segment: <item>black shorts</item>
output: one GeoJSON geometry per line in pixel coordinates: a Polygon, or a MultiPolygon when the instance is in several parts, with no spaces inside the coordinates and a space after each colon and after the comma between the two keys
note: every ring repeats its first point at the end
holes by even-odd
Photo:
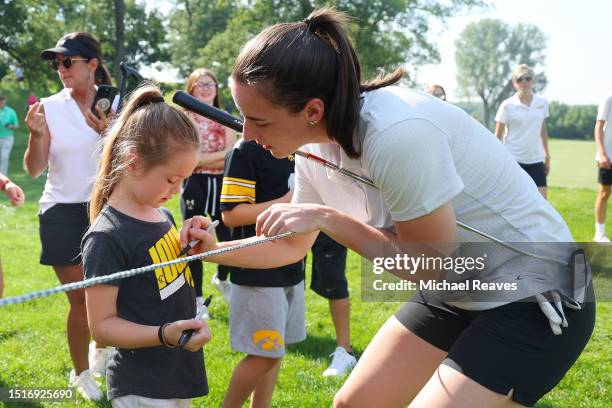
{"type": "Polygon", "coordinates": [[[612,169],[610,169],[598,168],[598,183],[602,185],[612,185],[612,169]]]}
{"type": "Polygon", "coordinates": [[[313,256],[311,284],[309,288],[324,298],[331,299],[343,299],[349,297],[348,285],[345,273],[346,269],[347,249],[323,233],[321,231],[311,249],[313,256]]]}
{"type": "Polygon", "coordinates": [[[88,203],[71,203],[69,204],[57,204],[38,215],[39,219],[39,232],[42,249],[40,260],[40,264],[53,266],[74,265],[78,265],[82,263],[81,252],[81,240],[89,225],[88,210],[88,203]]]}
{"type": "Polygon", "coordinates": [[[547,182],[545,164],[542,162],[538,162],[540,163],[526,164],[518,163],[521,168],[533,179],[537,187],[547,187],[547,182]]]}
{"type": "Polygon", "coordinates": [[[546,318],[536,302],[516,302],[485,311],[468,311],[447,305],[435,298],[429,298],[426,294],[416,293],[413,298],[399,309],[395,316],[409,330],[436,347],[449,353],[442,364],[453,368],[485,387],[497,393],[506,395],[513,389],[513,400],[526,406],[532,406],[558,383],[577,359],[586,345],[593,331],[595,319],[595,302],[587,302],[580,311],[563,308],[569,325],[561,335],[554,335],[546,318]]]}

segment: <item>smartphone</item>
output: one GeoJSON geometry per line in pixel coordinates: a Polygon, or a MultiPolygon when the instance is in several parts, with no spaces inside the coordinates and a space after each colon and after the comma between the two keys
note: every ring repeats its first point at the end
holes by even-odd
{"type": "Polygon", "coordinates": [[[98,117],[96,106],[97,106],[104,111],[105,115],[109,114],[114,100],[119,90],[115,87],[107,85],[99,85],[91,108],[92,112],[98,117]]]}

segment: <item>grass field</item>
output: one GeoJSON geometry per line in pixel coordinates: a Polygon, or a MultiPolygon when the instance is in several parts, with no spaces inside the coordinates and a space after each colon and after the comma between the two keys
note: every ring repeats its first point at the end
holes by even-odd
{"type": "MultiPolygon", "coordinates": [[[[64,295],[60,295],[0,309],[0,387],[65,387],[71,366],[65,339],[65,318],[68,306],[64,295]]],[[[36,210],[43,183],[42,179],[33,180],[19,170],[25,144],[25,136],[21,134],[14,148],[11,177],[25,189],[28,202],[18,210],[8,206],[4,195],[0,199],[0,251],[5,272],[5,296],[11,296],[58,285],[52,270],[37,263],[40,250],[36,210]]],[[[291,347],[284,361],[273,400],[274,407],[319,407],[330,406],[334,394],[345,379],[325,379],[320,375],[329,362],[327,356],[335,347],[333,326],[327,308],[327,302],[307,290],[307,323],[308,339],[301,344],[291,347]]],[[[536,407],[589,407],[602,408],[612,406],[612,363],[610,357],[610,342],[612,338],[612,303],[601,301],[598,305],[598,319],[593,337],[586,350],[561,383],[539,403],[536,407]]],[[[594,171],[571,171],[579,163],[577,151],[592,170],[592,143],[560,141],[551,142],[553,159],[553,173],[561,186],[573,175],[582,175],[565,185],[579,188],[552,187],[551,200],[568,222],[576,239],[587,242],[592,236],[592,205],[594,197],[591,178],[594,171]]],[[[228,308],[217,296],[211,307],[213,340],[205,349],[207,372],[210,388],[210,395],[195,401],[193,405],[204,407],[220,405],[233,368],[242,356],[229,350],[228,308]]],[[[360,294],[360,259],[354,253],[349,256],[348,274],[352,299],[352,343],[358,355],[362,352],[380,325],[399,307],[399,303],[384,303],[362,302],[360,294]]],[[[176,198],[169,205],[179,220],[176,198]]],[[[205,294],[212,291],[205,278],[205,294]]],[[[82,406],[96,406],[79,399],[82,406]]],[[[207,265],[207,278],[211,275],[211,265],[207,265]]],[[[107,401],[97,406],[111,406],[107,401]]],[[[30,406],[42,406],[46,404],[31,404],[30,406]]]]}
{"type": "Polygon", "coordinates": [[[553,186],[573,188],[585,188],[596,189],[598,185],[597,182],[597,170],[594,158],[595,154],[595,143],[591,140],[576,140],[550,139],[549,144],[551,155],[551,172],[548,178],[549,185],[553,186]]]}

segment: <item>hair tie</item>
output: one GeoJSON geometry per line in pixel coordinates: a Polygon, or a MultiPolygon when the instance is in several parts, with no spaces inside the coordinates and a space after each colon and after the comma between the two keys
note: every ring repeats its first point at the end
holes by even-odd
{"type": "Polygon", "coordinates": [[[165,101],[163,97],[159,96],[155,96],[151,98],[141,102],[135,107],[138,108],[139,108],[146,105],[156,103],[164,103],[165,101]]]}
{"type": "Polygon", "coordinates": [[[308,31],[314,32],[311,27],[312,27],[312,19],[308,18],[305,18],[301,21],[307,25],[307,27],[306,27],[308,31]]]}
{"type": "Polygon", "coordinates": [[[338,45],[336,41],[330,36],[328,32],[316,27],[312,19],[306,18],[301,21],[307,25],[307,31],[311,32],[317,36],[322,40],[330,45],[334,50],[338,54],[340,54],[340,50],[338,45]]]}

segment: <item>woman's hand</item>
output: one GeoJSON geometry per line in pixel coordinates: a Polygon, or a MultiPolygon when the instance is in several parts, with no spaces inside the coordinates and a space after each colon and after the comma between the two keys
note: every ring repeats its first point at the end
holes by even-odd
{"type": "Polygon", "coordinates": [[[25,199],[25,195],[22,189],[11,181],[9,181],[4,187],[4,191],[6,195],[7,195],[13,206],[19,206],[23,204],[25,199]]]}
{"type": "Polygon", "coordinates": [[[92,113],[90,109],[86,110],[85,115],[86,123],[100,135],[108,126],[112,120],[114,113],[111,111],[107,117],[102,109],[98,106],[96,106],[96,110],[98,114],[98,117],[92,113]]]}
{"type": "Polygon", "coordinates": [[[212,222],[209,218],[202,216],[195,216],[195,217],[185,220],[180,232],[180,240],[182,248],[186,247],[191,241],[196,240],[200,241],[187,253],[191,255],[208,251],[216,248],[216,237],[213,231],[207,233],[206,229],[212,222]]]}
{"type": "Polygon", "coordinates": [[[164,330],[164,336],[168,343],[175,346],[179,344],[178,343],[183,331],[190,329],[195,329],[195,332],[187,343],[183,348],[193,352],[197,351],[210,341],[212,337],[211,331],[206,322],[200,320],[192,319],[190,320],[184,320],[176,321],[168,325],[164,330]]]}
{"type": "Polygon", "coordinates": [[[550,172],[551,167],[551,163],[550,156],[547,156],[545,159],[544,165],[545,167],[545,175],[548,176],[550,172]]]}
{"type": "Polygon", "coordinates": [[[37,102],[30,107],[27,113],[25,120],[27,126],[32,136],[37,139],[41,139],[44,134],[48,129],[45,117],[44,108],[41,102],[37,102]]]}
{"type": "Polygon", "coordinates": [[[273,236],[291,231],[300,234],[313,232],[321,229],[327,213],[325,206],[313,204],[274,204],[257,217],[256,230],[256,235],[273,236]]]}
{"type": "Polygon", "coordinates": [[[599,167],[603,169],[608,169],[612,168],[612,163],[607,155],[603,153],[600,153],[599,158],[599,167]]]}

